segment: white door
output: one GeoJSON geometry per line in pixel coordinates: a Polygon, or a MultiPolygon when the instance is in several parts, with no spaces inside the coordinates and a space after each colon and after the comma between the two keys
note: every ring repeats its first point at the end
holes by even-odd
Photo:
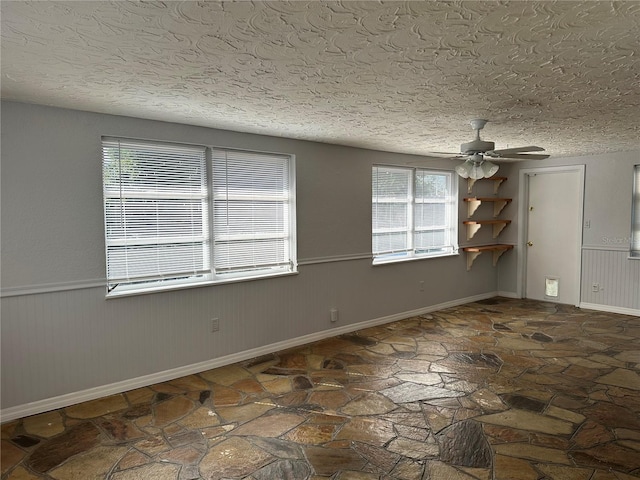
{"type": "Polygon", "coordinates": [[[526,260],[525,285],[525,298],[578,305],[580,296],[580,270],[582,226],[583,171],[577,170],[562,171],[540,169],[540,171],[532,170],[524,176],[528,181],[527,225],[525,241],[526,260]]]}

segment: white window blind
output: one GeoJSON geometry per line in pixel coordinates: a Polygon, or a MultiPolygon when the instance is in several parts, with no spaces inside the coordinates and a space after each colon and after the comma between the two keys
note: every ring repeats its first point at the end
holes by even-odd
{"type": "Polygon", "coordinates": [[[631,255],[635,257],[640,257],[640,165],[635,165],[634,170],[634,180],[633,201],[632,212],[633,210],[631,245],[631,255]]]}
{"type": "Polygon", "coordinates": [[[374,166],[372,172],[372,249],[374,257],[374,263],[455,253],[457,249],[457,192],[455,192],[455,181],[452,173],[402,167],[382,166],[374,166]]]}
{"type": "Polygon", "coordinates": [[[197,146],[171,144],[103,137],[103,179],[108,290],[111,296],[207,283],[215,283],[296,272],[294,161],[292,156],[197,146]]]}
{"type": "Polygon", "coordinates": [[[373,199],[372,204],[372,232],[373,238],[372,249],[375,256],[395,254],[403,254],[412,249],[410,230],[412,211],[411,207],[412,189],[412,170],[404,168],[384,167],[373,167],[372,186],[373,199]]]}
{"type": "Polygon", "coordinates": [[[213,205],[213,244],[215,272],[220,275],[261,271],[289,271],[293,268],[292,211],[289,156],[239,151],[212,149],[213,187],[214,194],[213,205]]]}
{"type": "Polygon", "coordinates": [[[179,278],[203,274],[210,270],[210,259],[205,147],[180,146],[109,138],[103,138],[103,176],[107,273],[109,290],[124,282],[130,283],[179,278]]]}
{"type": "Polygon", "coordinates": [[[421,253],[435,252],[440,253],[453,253],[455,240],[453,237],[456,232],[453,219],[452,174],[448,173],[440,173],[423,170],[415,170],[415,197],[414,201],[415,219],[414,235],[416,252],[421,253]]]}

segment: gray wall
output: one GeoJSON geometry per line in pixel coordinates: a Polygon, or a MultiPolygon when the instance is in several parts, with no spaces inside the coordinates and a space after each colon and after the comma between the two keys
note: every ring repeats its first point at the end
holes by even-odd
{"type": "MultiPolygon", "coordinates": [[[[121,386],[171,371],[318,334],[353,328],[359,323],[377,321],[499,292],[517,295],[517,249],[503,255],[496,269],[491,266],[491,254],[482,254],[467,273],[464,255],[373,267],[370,260],[371,196],[371,164],[376,163],[404,164],[422,161],[429,167],[451,169],[455,163],[412,156],[158,122],[8,102],[2,102],[1,253],[2,258],[1,343],[2,410],[18,409],[34,401],[46,409],[47,399],[67,397],[62,402],[78,400],[74,394],[109,385],[121,386]],[[297,155],[297,211],[299,275],[106,300],[100,145],[101,135],[123,136],[290,153],[297,155]],[[340,320],[336,325],[329,322],[329,308],[339,308],[340,320]],[[211,317],[221,318],[220,332],[209,331],[211,317]],[[424,291],[419,290],[419,281],[425,281],[424,291]]],[[[514,220],[498,239],[503,243],[518,243],[518,173],[520,168],[572,164],[586,164],[585,217],[592,225],[584,231],[582,303],[640,311],[640,261],[628,260],[622,239],[630,235],[632,165],[640,162],[639,152],[503,165],[499,174],[508,176],[499,193],[514,200],[500,216],[514,220]],[[592,293],[585,286],[597,281],[604,286],[602,292],[592,293]]],[[[482,230],[468,243],[460,226],[460,245],[492,243],[490,231],[482,230]]],[[[491,182],[477,182],[473,194],[492,195],[491,182]]],[[[491,217],[490,207],[482,206],[476,218],[491,217]]],[[[460,201],[460,222],[466,219],[466,205],[460,201]]],[[[466,196],[466,181],[460,180],[460,198],[466,196]]]]}
{"type": "MultiPolygon", "coordinates": [[[[1,188],[2,322],[1,327],[2,409],[10,408],[134,379],[241,353],[277,343],[443,304],[497,292],[497,271],[483,254],[468,273],[464,255],[372,267],[370,258],[371,240],[371,164],[376,163],[401,164],[423,160],[419,157],[151,121],[9,102],[2,102],[2,183],[1,188]],[[101,135],[123,136],[290,153],[297,155],[297,212],[299,275],[106,300],[104,296],[105,271],[100,146],[101,135]],[[340,320],[336,326],[329,322],[329,308],[339,308],[340,320]],[[212,334],[209,329],[211,317],[220,317],[220,331],[212,334]],[[424,291],[419,291],[419,281],[425,281],[424,291]]],[[[428,160],[426,166],[451,169],[455,164],[448,159],[428,160]]],[[[461,183],[461,198],[467,192],[461,183]]]]}

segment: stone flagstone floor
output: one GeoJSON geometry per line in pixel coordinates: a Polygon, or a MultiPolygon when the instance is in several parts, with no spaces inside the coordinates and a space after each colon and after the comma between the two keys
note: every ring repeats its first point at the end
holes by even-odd
{"type": "Polygon", "coordinates": [[[294,480],[627,480],[640,478],[640,318],[582,310],[569,306],[522,300],[496,298],[355,332],[248,361],[11,422],[2,426],[2,480],[56,479],[171,480],[209,479],[294,480]]]}

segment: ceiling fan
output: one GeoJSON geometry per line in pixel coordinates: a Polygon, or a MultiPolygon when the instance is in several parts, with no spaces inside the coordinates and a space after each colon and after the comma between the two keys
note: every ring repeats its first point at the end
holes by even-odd
{"type": "Polygon", "coordinates": [[[431,152],[430,155],[466,159],[463,163],[455,167],[455,171],[463,178],[470,178],[475,180],[489,177],[495,174],[499,167],[489,160],[497,161],[504,160],[541,160],[549,157],[549,155],[543,154],[531,154],[525,152],[537,152],[544,151],[544,148],[536,146],[528,146],[495,150],[495,142],[485,141],[480,138],[480,130],[482,130],[488,121],[484,119],[474,119],[470,122],[472,127],[476,132],[476,138],[472,141],[461,145],[459,154],[436,152],[431,152]]]}

